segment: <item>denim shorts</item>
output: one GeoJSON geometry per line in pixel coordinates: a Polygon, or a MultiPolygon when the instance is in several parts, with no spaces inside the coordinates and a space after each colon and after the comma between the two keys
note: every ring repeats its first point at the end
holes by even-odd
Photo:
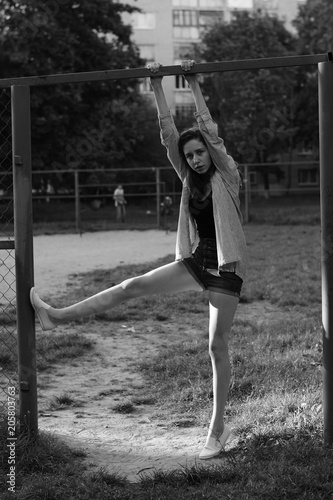
{"type": "Polygon", "coordinates": [[[240,297],[243,281],[235,272],[225,271],[216,271],[218,268],[216,244],[215,240],[210,238],[202,238],[199,244],[192,256],[181,260],[182,261],[190,273],[203,289],[227,294],[233,296],[240,297]],[[214,271],[217,273],[212,275],[212,271],[214,271]]]}

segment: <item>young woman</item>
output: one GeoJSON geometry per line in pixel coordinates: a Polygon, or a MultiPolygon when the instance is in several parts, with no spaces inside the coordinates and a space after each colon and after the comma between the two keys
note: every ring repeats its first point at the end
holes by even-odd
{"type": "Polygon", "coordinates": [[[185,73],[192,68],[194,61],[185,60],[181,65],[195,100],[197,126],[179,135],[168,107],[162,85],[162,77],[158,75],[159,63],[147,65],[152,74],[151,81],[158,111],[162,143],[166,148],[169,159],[183,183],[176,247],[176,258],[174,262],[151,271],[141,276],[134,277],[71,306],[60,309],[53,308],[41,300],[33,287],[31,291],[31,301],[44,331],[49,330],[61,323],[108,310],[127,300],[146,295],[187,291],[191,290],[198,291],[209,290],[209,353],[211,358],[213,375],[213,410],[206,443],[199,455],[199,459],[207,459],[220,455],[232,430],[224,423],[224,412],[230,381],[230,363],[228,349],[228,340],[240,293],[246,266],[246,245],[241,223],[239,196],[240,176],[234,161],[227,153],[223,140],[217,135],[217,125],[213,122],[202,95],[197,76],[185,73]]]}

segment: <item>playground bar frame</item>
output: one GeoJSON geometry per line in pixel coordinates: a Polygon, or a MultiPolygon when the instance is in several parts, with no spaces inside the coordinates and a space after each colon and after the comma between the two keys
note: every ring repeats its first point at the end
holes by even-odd
{"type": "MultiPolygon", "coordinates": [[[[263,69],[269,69],[283,67],[310,65],[333,61],[333,56],[332,52],[322,54],[289,56],[269,58],[251,59],[205,63],[197,63],[187,74],[204,73],[209,73],[246,70],[263,69]]],[[[153,74],[146,68],[129,68],[131,69],[109,70],[88,72],[46,75],[6,79],[0,80],[0,88],[4,88],[16,85],[43,86],[47,85],[76,83],[122,79],[149,78],[153,74]]],[[[178,64],[173,66],[161,66],[157,75],[165,76],[185,74],[178,64]]]]}
{"type": "MultiPolygon", "coordinates": [[[[35,351],[35,335],[34,314],[29,302],[29,291],[33,281],[32,210],[31,188],[30,86],[37,86],[148,77],[152,74],[145,68],[133,68],[92,72],[24,77],[0,80],[0,88],[12,87],[13,155],[15,191],[14,203],[17,294],[20,393],[21,397],[21,416],[32,431],[37,429],[37,401],[35,351]]],[[[324,54],[290,56],[282,57],[229,61],[196,64],[188,73],[208,73],[276,68],[317,64],[319,72],[320,163],[321,187],[322,269],[322,317],[323,339],[323,398],[324,420],[324,444],[333,444],[333,140],[333,60],[332,51],[324,54]]],[[[166,76],[184,74],[180,66],[162,66],[158,72],[159,76],[166,76]]]]}
{"type": "Polygon", "coordinates": [[[322,328],[323,350],[323,400],[324,422],[324,443],[333,445],[333,140],[333,64],[321,63],[318,68],[319,98],[319,118],[320,154],[320,181],[321,203],[321,240],[322,282],[322,328]]]}
{"type": "Polygon", "coordinates": [[[33,247],[32,208],[31,151],[30,91],[29,86],[13,86],[11,90],[12,104],[12,142],[14,201],[14,230],[15,252],[16,286],[17,333],[18,345],[18,363],[20,410],[20,430],[32,434],[38,431],[37,402],[36,347],[35,334],[35,316],[29,300],[29,292],[34,283],[33,247]]]}

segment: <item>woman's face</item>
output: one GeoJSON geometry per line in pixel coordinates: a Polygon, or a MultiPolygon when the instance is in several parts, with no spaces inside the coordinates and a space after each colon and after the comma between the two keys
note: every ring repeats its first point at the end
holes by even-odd
{"type": "Polygon", "coordinates": [[[212,165],[212,161],[207,148],[200,140],[196,139],[192,139],[184,145],[183,151],[188,164],[193,170],[200,174],[206,174],[212,165]]]}

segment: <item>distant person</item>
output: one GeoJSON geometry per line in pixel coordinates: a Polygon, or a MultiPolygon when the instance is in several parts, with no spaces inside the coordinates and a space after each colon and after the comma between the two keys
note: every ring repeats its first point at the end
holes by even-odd
{"type": "Polygon", "coordinates": [[[185,60],[181,64],[195,101],[197,126],[179,134],[167,104],[162,84],[162,76],[158,74],[160,66],[157,62],[147,66],[152,73],[151,82],[155,97],[159,118],[162,141],[167,150],[168,157],[183,184],[176,244],[176,260],[140,276],[128,279],[78,303],[59,309],[52,307],[41,300],[33,287],[30,294],[31,301],[44,330],[51,330],[61,323],[108,310],[128,300],[155,294],[183,292],[191,290],[201,292],[207,289],[209,301],[209,353],[211,358],[213,378],[213,409],[206,442],[199,455],[199,459],[208,459],[218,456],[223,450],[231,430],[224,422],[224,412],[229,389],[231,373],[228,344],[231,329],[239,298],[246,269],[247,255],[246,243],[242,227],[239,194],[241,179],[236,163],[227,153],[224,142],[218,135],[218,127],[212,119],[201,91],[199,81],[195,74],[185,74],[193,67],[194,61],[185,60]]]}
{"type": "Polygon", "coordinates": [[[169,196],[165,196],[164,199],[161,204],[161,214],[164,215],[170,215],[173,213],[172,208],[172,206],[173,202],[171,197],[169,196]]]}
{"type": "Polygon", "coordinates": [[[120,183],[115,190],[113,196],[114,202],[116,209],[116,214],[117,222],[125,222],[126,214],[126,199],[125,199],[123,186],[120,183]]]}
{"type": "MultiPolygon", "coordinates": [[[[54,194],[54,189],[49,180],[48,179],[47,184],[46,191],[47,195],[50,195],[54,194]]],[[[48,196],[46,198],[46,202],[49,203],[50,201],[50,197],[48,196]]]]}

